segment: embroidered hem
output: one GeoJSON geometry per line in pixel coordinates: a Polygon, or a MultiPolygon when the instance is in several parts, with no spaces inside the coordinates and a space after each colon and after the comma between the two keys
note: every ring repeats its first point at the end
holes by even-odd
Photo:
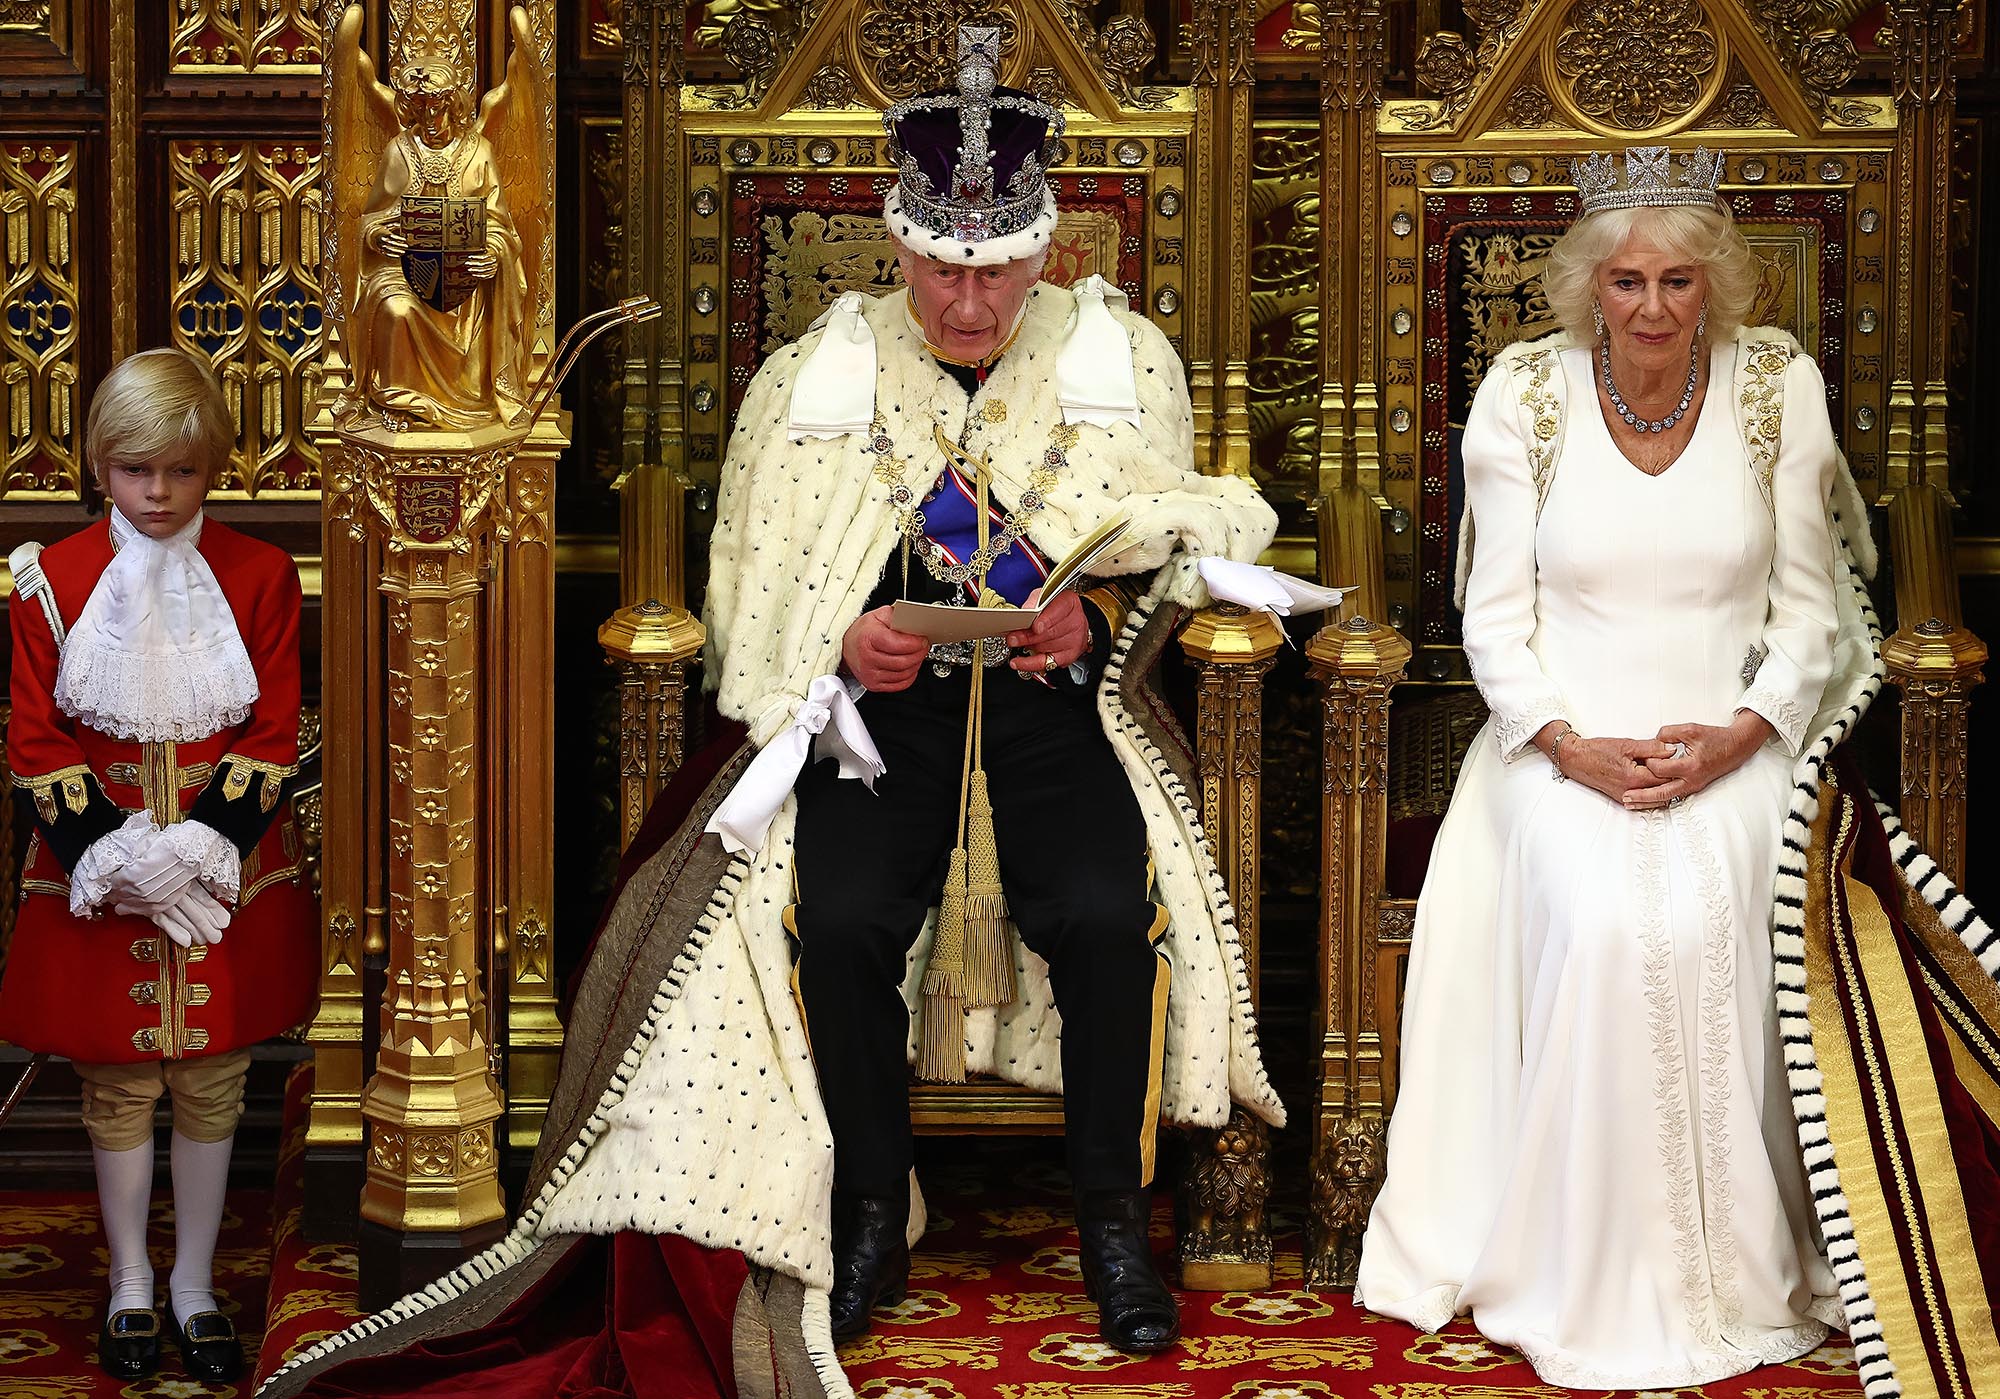
{"type": "Polygon", "coordinates": [[[112,880],[128,865],[135,861],[159,831],[149,813],[137,812],[128,815],[123,825],[96,840],[83,851],[70,874],[69,907],[72,916],[93,917],[111,893],[112,880]]]}
{"type": "Polygon", "coordinates": [[[136,742],[192,742],[246,721],[260,692],[256,674],[240,639],[233,634],[199,649],[152,655],[117,650],[90,636],[73,632],[65,649],[54,693],[58,708],[81,723],[113,737],[136,742]]]}
{"type": "Polygon", "coordinates": [[[1770,688],[1752,685],[1739,699],[1737,708],[1751,710],[1767,720],[1775,731],[1788,756],[1796,757],[1803,747],[1810,718],[1793,699],[1770,688]]]}
{"type": "Polygon", "coordinates": [[[1535,702],[1519,713],[1502,718],[1498,716],[1494,732],[1503,760],[1511,763],[1524,756],[1542,727],[1554,720],[1568,721],[1566,706],[1558,698],[1546,697],[1535,702]]]}
{"type": "Polygon", "coordinates": [[[159,838],[184,864],[196,870],[196,876],[212,895],[230,902],[237,901],[240,889],[242,860],[234,843],[220,832],[200,821],[184,820],[160,831],[159,838]]]}

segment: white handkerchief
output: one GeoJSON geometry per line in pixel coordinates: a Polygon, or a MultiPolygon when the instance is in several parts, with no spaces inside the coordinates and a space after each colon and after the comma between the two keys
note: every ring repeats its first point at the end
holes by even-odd
{"type": "Polygon", "coordinates": [[[872,790],[874,781],[886,768],[844,682],[832,674],[814,678],[791,723],[758,753],[704,829],[719,836],[731,854],[759,851],[777,814],[817,742],[820,757],[836,758],[841,778],[859,778],[872,790]]]}
{"type": "Polygon", "coordinates": [[[1218,600],[1282,616],[1304,614],[1336,606],[1351,588],[1331,588],[1306,581],[1262,565],[1241,563],[1214,556],[1200,558],[1197,568],[1211,595],[1218,600]]]}
{"type": "Polygon", "coordinates": [[[1076,316],[1056,360],[1057,395],[1067,424],[1088,423],[1104,428],[1121,421],[1140,427],[1132,349],[1128,334],[1112,314],[1110,302],[1122,311],[1129,303],[1124,293],[1095,274],[1075,286],[1076,316]]]}
{"type": "Polygon", "coordinates": [[[864,299],[856,292],[843,293],[811,328],[826,327],[820,343],[795,376],[789,411],[789,435],[793,442],[867,432],[873,421],[877,361],[874,335],[863,313],[864,299]]]}

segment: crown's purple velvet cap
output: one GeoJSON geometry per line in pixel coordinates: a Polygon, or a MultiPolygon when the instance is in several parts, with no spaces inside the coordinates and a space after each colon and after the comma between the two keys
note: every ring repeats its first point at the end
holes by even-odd
{"type": "MultiPolygon", "coordinates": [[[[895,138],[902,151],[914,159],[930,186],[929,197],[956,205],[977,197],[977,192],[952,188],[961,140],[961,122],[956,90],[945,89],[924,95],[953,99],[953,104],[905,113],[896,123],[895,138]]],[[[1028,158],[1039,158],[1048,139],[1049,123],[1043,115],[998,104],[1003,99],[1011,97],[1038,102],[1031,94],[1009,87],[996,85],[988,135],[994,181],[992,197],[1005,201],[1010,183],[1028,158]]]]}

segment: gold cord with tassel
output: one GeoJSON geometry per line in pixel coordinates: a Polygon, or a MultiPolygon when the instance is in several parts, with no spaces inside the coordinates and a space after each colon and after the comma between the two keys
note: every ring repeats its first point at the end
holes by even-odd
{"type": "MultiPolygon", "coordinates": [[[[924,1002],[917,1063],[917,1076],[928,1081],[965,1082],[964,1010],[968,1007],[1005,1005],[1015,997],[1014,971],[1007,905],[1000,880],[986,772],[983,766],[983,707],[985,639],[971,642],[971,671],[957,843],[951,854],[922,989],[924,1002]]],[[[982,463],[974,462],[979,549],[983,552],[989,542],[988,479],[982,463]]],[[[981,574],[979,605],[992,606],[1005,603],[988,589],[981,574]]]]}
{"type": "MultiPolygon", "coordinates": [[[[967,808],[974,763],[975,728],[969,721],[962,765],[957,841],[950,856],[922,987],[924,1003],[916,1069],[919,1077],[928,1081],[965,1082],[964,1010],[966,1006],[967,808]]],[[[980,686],[978,644],[975,640],[972,704],[976,713],[980,686]]]]}

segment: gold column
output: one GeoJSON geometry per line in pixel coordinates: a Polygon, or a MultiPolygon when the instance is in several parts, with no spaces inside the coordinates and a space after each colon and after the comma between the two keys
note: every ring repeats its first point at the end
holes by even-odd
{"type": "Polygon", "coordinates": [[[626,382],[623,474],[619,477],[621,602],[628,606],[654,598],[677,610],[684,604],[685,528],[683,494],[686,443],[685,360],[687,181],[680,112],[686,26],[686,0],[626,0],[620,19],[624,42],[625,260],[624,291],[629,295],[651,295],[663,308],[658,319],[626,329],[626,382]]]}
{"type": "Polygon", "coordinates": [[[634,837],[652,798],[681,762],[684,748],[686,663],[698,656],[706,633],[685,607],[686,297],[685,234],[688,183],[680,115],[687,0],[627,0],[623,15],[626,178],[624,228],[645,233],[626,238],[625,291],[657,299],[661,315],[627,330],[624,471],[619,480],[621,609],[599,630],[599,641],[620,676],[620,847],[634,837]]]}
{"type": "Polygon", "coordinates": [[[670,608],[655,599],[622,609],[598,629],[598,640],[609,662],[617,667],[620,683],[620,849],[630,845],[654,796],[683,761],[685,738],[685,662],[698,655],[705,640],[705,628],[683,610],[670,608]]]}
{"type": "MultiPolygon", "coordinates": [[[[1254,998],[1259,984],[1258,913],[1263,678],[1284,638],[1283,626],[1271,615],[1222,604],[1197,614],[1182,633],[1181,646],[1199,665],[1197,740],[1202,819],[1229,890],[1254,998]]],[[[1207,1291],[1259,1290],[1272,1284],[1271,1243],[1266,1205],[1269,1189],[1269,1129],[1256,1115],[1236,1106],[1225,1127],[1192,1132],[1190,1165],[1178,1199],[1177,1253],[1183,1287],[1207,1291]]]]}
{"type": "MultiPolygon", "coordinates": [[[[1331,0],[1323,9],[1321,48],[1322,161],[1321,210],[1321,422],[1318,500],[1322,578],[1334,577],[1329,566],[1340,553],[1333,536],[1340,530],[1375,536],[1378,554],[1380,523],[1376,510],[1333,509],[1329,501],[1338,488],[1372,503],[1380,499],[1379,394],[1374,376],[1377,356],[1375,280],[1377,224],[1376,118],[1380,107],[1385,23],[1381,0],[1331,0]]],[[[1362,615],[1382,616],[1383,598],[1364,594],[1357,602],[1362,615]]],[[[1364,576],[1341,573],[1366,589],[1374,585],[1364,576]]]]}
{"type": "Polygon", "coordinates": [[[1981,682],[1989,648],[1963,626],[1959,605],[1949,502],[1935,481],[1925,480],[1899,490],[1889,508],[1891,555],[1895,565],[1897,609],[1902,625],[1882,646],[1887,677],[1902,690],[1901,816],[1912,837],[1961,889],[1966,885],[1968,719],[1971,690],[1981,682]]]}
{"type": "Polygon", "coordinates": [[[493,889],[491,966],[505,977],[506,1142],[525,1158],[537,1146],[564,1041],[554,971],[554,684],[554,469],[568,438],[567,414],[544,414],[509,466],[488,628],[492,702],[487,706],[486,771],[494,776],[487,798],[493,889]]]}
{"type": "MultiPolygon", "coordinates": [[[[378,915],[383,909],[380,825],[368,793],[382,789],[378,726],[368,723],[368,692],[361,684],[322,684],[321,889],[322,931],[319,1000],[304,1037],[314,1050],[314,1085],[309,1105],[305,1155],[306,1185],[302,1230],[315,1242],[353,1236],[354,1204],[363,1184],[364,986],[365,955],[386,952],[386,931],[378,915]]],[[[322,675],[328,678],[378,674],[381,656],[381,613],[362,493],[354,464],[323,410],[312,436],[320,451],[325,489],[322,528],[322,675]]]]}
{"type": "Polygon", "coordinates": [[[1309,666],[1321,686],[1323,705],[1322,910],[1318,954],[1317,1039],[1320,1051],[1304,1273],[1308,1286],[1350,1287],[1355,1279],[1361,1235],[1384,1173],[1387,1111],[1374,968],[1387,830],[1388,729],[1391,691],[1402,680],[1412,650],[1398,632],[1358,616],[1323,628],[1306,648],[1309,666]]]}
{"type": "Polygon", "coordinates": [[[1218,190],[1218,196],[1207,201],[1208,220],[1190,250],[1187,361],[1195,424],[1195,467],[1206,474],[1251,475],[1247,360],[1250,338],[1248,210],[1250,206],[1252,90],[1254,86],[1254,36],[1258,15],[1255,0],[1196,0],[1189,30],[1196,115],[1189,145],[1190,188],[1218,190]]]}
{"type": "MultiPolygon", "coordinates": [[[[501,755],[482,753],[482,572],[503,542],[492,529],[495,506],[503,509],[520,433],[497,425],[465,432],[394,433],[372,424],[342,431],[343,452],[368,507],[359,524],[383,540],[380,590],[386,599],[388,971],[380,1013],[381,1043],[361,1107],[369,1132],[366,1181],[361,1197],[363,1306],[377,1307],[499,1235],[505,1210],[497,1177],[494,1129],[503,1107],[492,1069],[479,942],[488,900],[482,898],[481,843],[496,834],[484,804],[501,755]]],[[[367,682],[347,688],[380,693],[367,682]]]]}
{"type": "Polygon", "coordinates": [[[1952,68],[1962,29],[1972,19],[1973,7],[1964,0],[1890,0],[1882,36],[1891,59],[1897,122],[1895,161],[1897,196],[1891,200],[1891,285],[1894,316],[1886,429],[1887,445],[1883,495],[1888,496],[1927,478],[1949,493],[1946,408],[1949,324],[1952,301],[1950,243],[1952,146],[1957,87],[1952,68]]]}
{"type": "MultiPolygon", "coordinates": [[[[111,69],[107,86],[109,109],[109,159],[113,207],[120,210],[137,210],[136,173],[139,140],[136,0],[115,0],[109,7],[111,69]]],[[[110,241],[111,360],[114,364],[138,350],[139,292],[136,238],[114,236],[110,241]]]]}

